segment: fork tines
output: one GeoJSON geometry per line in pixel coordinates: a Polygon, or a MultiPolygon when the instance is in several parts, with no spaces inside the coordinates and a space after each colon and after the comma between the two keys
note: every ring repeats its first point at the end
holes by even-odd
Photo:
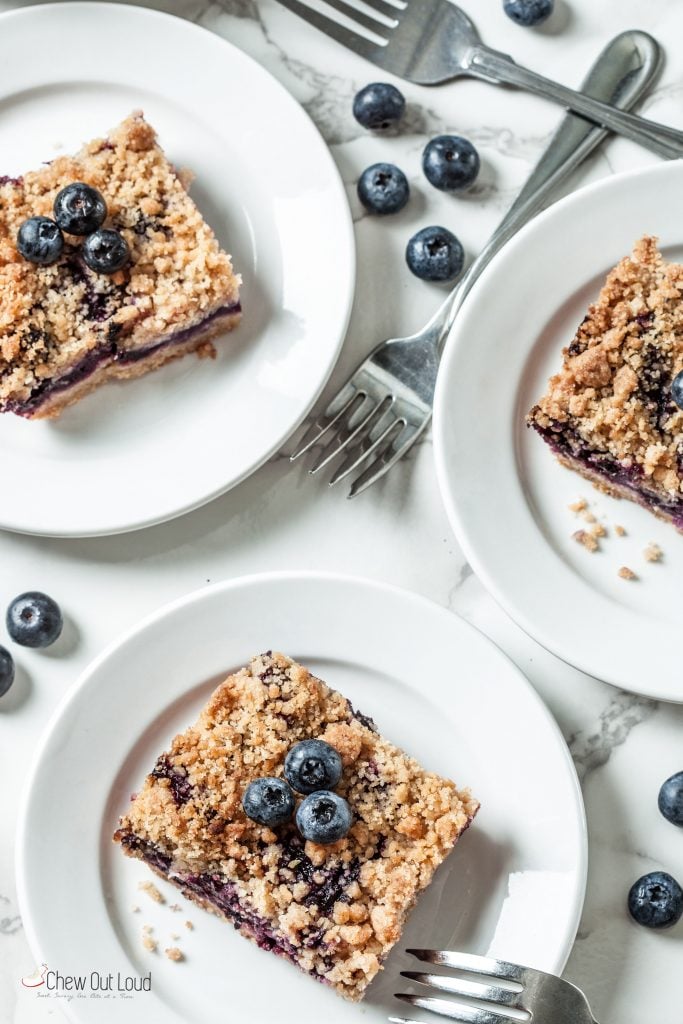
{"type": "Polygon", "coordinates": [[[364,0],[367,6],[377,13],[377,17],[371,16],[343,0],[324,0],[330,9],[339,12],[352,27],[348,27],[329,14],[324,13],[300,0],[278,0],[282,5],[343,45],[372,61],[386,44],[385,34],[391,31],[398,23],[397,19],[392,17],[392,13],[400,13],[400,9],[384,0],[364,0]],[[374,40],[369,39],[364,33],[369,33],[375,36],[374,40]]]}
{"type": "MultiPolygon", "coordinates": [[[[469,980],[460,977],[416,971],[405,971],[400,974],[411,981],[454,997],[456,1001],[435,996],[396,993],[396,998],[411,1005],[466,1024],[515,1024],[530,1018],[529,1011],[522,1001],[524,967],[491,958],[447,951],[410,949],[406,950],[420,960],[466,973],[487,976],[489,983],[469,980]]],[[[389,1018],[399,1024],[414,1024],[405,1018],[389,1018]]]]}

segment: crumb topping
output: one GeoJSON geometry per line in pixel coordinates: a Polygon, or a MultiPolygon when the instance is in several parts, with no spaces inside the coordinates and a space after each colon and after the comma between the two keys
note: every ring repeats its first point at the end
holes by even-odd
{"type": "Polygon", "coordinates": [[[157,339],[199,323],[216,310],[238,300],[240,280],[186,189],[190,181],[170,164],[156,140],[156,133],[137,111],[104,138],[91,141],[75,156],[59,156],[38,171],[26,173],[21,179],[0,178],[0,402],[27,400],[44,381],[61,376],[91,353],[114,347],[125,352],[144,347],[157,339]],[[133,255],[129,266],[111,276],[91,272],[80,256],[81,240],[67,234],[63,255],[51,266],[36,266],[21,257],[14,246],[19,225],[31,215],[51,216],[54,197],[63,186],[79,180],[98,188],[107,202],[108,216],[104,226],[121,231],[133,255]]]}
{"type": "MultiPolygon", "coordinates": [[[[632,255],[622,260],[609,274],[599,296],[563,354],[563,369],[549,380],[547,393],[530,412],[528,419],[552,445],[554,436],[566,435],[577,452],[596,453],[612,460],[613,469],[605,475],[604,487],[611,492],[610,479],[621,468],[642,481],[642,488],[671,500],[680,497],[683,487],[683,412],[670,397],[671,380],[683,369],[683,265],[666,262],[658,251],[655,238],[645,237],[636,244],[632,255]]],[[[601,474],[599,463],[591,464],[595,477],[601,474]]],[[[623,487],[621,496],[630,496],[623,487]]]]}
{"type": "Polygon", "coordinates": [[[256,927],[272,932],[292,960],[352,998],[359,998],[401,933],[406,914],[476,813],[479,803],[448,780],[428,771],[376,732],[342,695],[284,655],[267,653],[229,677],[214,691],[195,725],[176,737],[123,817],[116,837],[131,856],[141,856],[172,880],[189,882],[200,895],[220,880],[222,899],[239,900],[240,914],[251,923],[241,929],[251,938],[256,927]],[[273,831],[247,819],[240,804],[247,783],[260,776],[282,776],[285,755],[293,744],[304,738],[322,738],[339,750],[345,767],[337,792],[349,802],[355,820],[347,837],[328,847],[302,841],[293,825],[273,831]]]}
{"type": "Polygon", "coordinates": [[[619,577],[625,580],[633,580],[637,579],[635,572],[627,566],[622,566],[617,573],[619,577]]]}
{"type": "Polygon", "coordinates": [[[175,962],[180,962],[184,960],[184,955],[179,948],[174,946],[165,949],[165,954],[168,959],[175,962]]]}
{"type": "Polygon", "coordinates": [[[626,529],[621,525],[617,524],[614,528],[616,536],[623,537],[627,535],[626,529]]]}

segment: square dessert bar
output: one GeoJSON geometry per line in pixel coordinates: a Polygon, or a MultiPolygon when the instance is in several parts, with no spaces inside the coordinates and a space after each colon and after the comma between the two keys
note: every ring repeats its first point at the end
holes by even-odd
{"type": "Polygon", "coordinates": [[[379,735],[372,721],[353,709],[349,701],[288,657],[268,652],[226,679],[211,696],[196,724],[175,738],[135,796],[114,837],[129,856],[139,858],[201,906],[227,919],[245,937],[286,959],[349,999],[360,999],[402,931],[408,912],[478,810],[478,802],[450,781],[422,769],[417,762],[379,735]],[[282,777],[286,753],[297,741],[322,738],[340,754],[344,771],[335,792],[347,800],[354,820],[346,837],[324,846],[302,839],[293,821],[271,829],[246,818],[241,801],[247,785],[258,777],[282,777]]]}
{"type": "Polygon", "coordinates": [[[75,156],[60,156],[39,170],[17,178],[0,177],[0,412],[11,412],[30,418],[58,416],[62,409],[106,381],[137,377],[191,351],[212,355],[211,339],[235,326],[240,319],[239,278],[187,191],[190,179],[171,165],[156,141],[154,129],[136,111],[106,137],[89,143],[75,156]],[[57,261],[47,266],[34,264],[18,254],[16,242],[18,229],[29,217],[52,217],[54,197],[63,187],[81,181],[99,190],[107,203],[105,227],[120,231],[130,248],[130,264],[112,274],[95,273],[82,259],[83,239],[69,235],[57,261]]]}
{"type": "Polygon", "coordinates": [[[528,414],[527,421],[549,445],[561,463],[581,474],[606,493],[635,501],[683,531],[683,412],[672,399],[671,384],[683,367],[683,266],[665,261],[657,250],[655,238],[645,237],[636,244],[632,256],[622,260],[608,276],[596,303],[592,305],[569,346],[563,350],[563,369],[550,379],[546,394],[528,414]]]}

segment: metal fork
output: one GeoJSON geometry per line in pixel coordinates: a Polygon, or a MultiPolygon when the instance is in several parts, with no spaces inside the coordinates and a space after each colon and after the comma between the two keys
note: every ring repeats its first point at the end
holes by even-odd
{"type": "MultiPolygon", "coordinates": [[[[424,962],[484,977],[486,982],[471,981],[457,976],[409,971],[401,972],[402,977],[455,997],[457,1001],[436,997],[397,993],[395,997],[414,1006],[466,1024],[519,1024],[523,1019],[537,1024],[597,1024],[585,996],[576,986],[556,976],[508,962],[483,956],[446,951],[411,949],[406,951],[424,962]],[[522,1019],[520,1012],[528,1015],[522,1019]]],[[[394,1024],[420,1024],[407,1018],[394,1016],[388,1018],[394,1024]]]]}
{"type": "MultiPolygon", "coordinates": [[[[291,458],[295,460],[314,449],[322,448],[309,473],[316,474],[343,454],[343,460],[330,479],[330,486],[359,471],[347,496],[354,497],[382,477],[408,451],[429,424],[441,350],[457,312],[477,277],[502,245],[545,204],[549,195],[605,137],[607,132],[578,117],[567,115],[503,221],[463,278],[423,329],[412,336],[384,341],[373,350],[307,431],[291,458]]],[[[661,63],[661,51],[655,40],[644,32],[630,31],[617,36],[602,52],[582,86],[590,93],[629,109],[655,79],[661,63]]]]}
{"type": "Polygon", "coordinates": [[[418,84],[431,85],[467,75],[498,84],[503,83],[521,87],[552,100],[664,156],[675,157],[683,155],[683,132],[624,112],[607,103],[566,87],[516,64],[510,56],[483,45],[474,25],[465,13],[450,0],[362,0],[372,15],[359,10],[350,0],[325,0],[327,7],[343,15],[355,28],[350,28],[299,0],[278,0],[281,4],[350,49],[387,71],[418,84]],[[365,33],[370,32],[377,41],[372,41],[365,33]]]}

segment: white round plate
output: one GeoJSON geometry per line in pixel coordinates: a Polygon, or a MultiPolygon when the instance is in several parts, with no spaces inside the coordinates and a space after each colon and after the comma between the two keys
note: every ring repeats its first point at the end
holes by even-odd
{"type": "Polygon", "coordinates": [[[352,301],[355,261],[352,225],[343,185],[327,147],[300,105],[260,66],[223,39],[185,20],[124,4],[70,3],[45,5],[7,12],[0,17],[0,132],[3,174],[17,175],[106,132],[136,108],[143,108],[171,161],[196,173],[191,193],[243,277],[243,321],[237,331],[218,341],[216,361],[187,357],[134,382],[106,385],[53,421],[30,422],[11,415],[0,416],[0,475],[6,482],[0,503],[0,528],[65,537],[108,534],[145,526],[185,513],[232,487],[263,463],[303,420],[325,383],[341,348],[352,301]]]}
{"type": "MultiPolygon", "coordinates": [[[[525,678],[489,640],[453,614],[415,595],[369,581],[319,574],[272,574],[235,580],[207,588],[166,607],[103,654],[84,674],[57,712],[38,753],[26,793],[18,837],[18,884],[23,920],[37,961],[63,974],[80,975],[94,971],[132,976],[152,971],[152,992],[125,1003],[125,1023],[219,1024],[227,1019],[265,1024],[272,1021],[276,998],[278,1024],[318,1024],[323,1020],[380,1022],[399,1006],[393,999],[410,946],[446,947],[496,955],[555,972],[562,970],[573,942],[583,902],[586,868],[586,832],[581,794],[570,756],[554,720],[525,678]],[[372,986],[361,1011],[273,955],[262,952],[216,918],[197,909],[162,881],[168,904],[156,906],[136,887],[150,875],[141,864],[124,857],[110,839],[119,815],[170,738],[193,721],[216,681],[270,646],[301,661],[376,720],[381,732],[431,768],[470,786],[483,803],[479,816],[422,898],[384,972],[372,986]],[[176,964],[142,949],[141,928],[151,923],[161,944],[170,944],[169,932],[180,931],[187,962],[176,964]],[[189,908],[179,915],[168,910],[177,900],[189,908]],[[196,927],[190,934],[181,925],[188,916],[196,927]]],[[[123,1020],[121,1001],[84,998],[66,1006],[74,1021],[99,1024],[123,1020]]]]}
{"type": "Polygon", "coordinates": [[[568,344],[608,272],[644,234],[658,235],[666,258],[683,259],[683,226],[674,215],[683,187],[683,162],[677,161],[608,180],[582,190],[550,208],[511,240],[478,281],[456,322],[442,361],[435,400],[434,439],[440,489],[452,526],[475,572],[513,619],[546,648],[589,674],[637,693],[672,701],[683,701],[683,674],[680,669],[680,581],[683,575],[683,538],[676,530],[633,503],[608,498],[575,473],[561,467],[543,441],[523,423],[525,415],[545,391],[548,378],[562,367],[561,349],[568,344]],[[599,552],[590,553],[571,537],[584,524],[567,507],[582,496],[608,532],[599,552]],[[649,542],[657,542],[665,555],[660,563],[647,563],[643,553],[649,542]],[[621,566],[631,567],[639,579],[627,581],[617,575],[621,566]],[[614,525],[624,525],[628,535],[617,536],[614,525]]]}

